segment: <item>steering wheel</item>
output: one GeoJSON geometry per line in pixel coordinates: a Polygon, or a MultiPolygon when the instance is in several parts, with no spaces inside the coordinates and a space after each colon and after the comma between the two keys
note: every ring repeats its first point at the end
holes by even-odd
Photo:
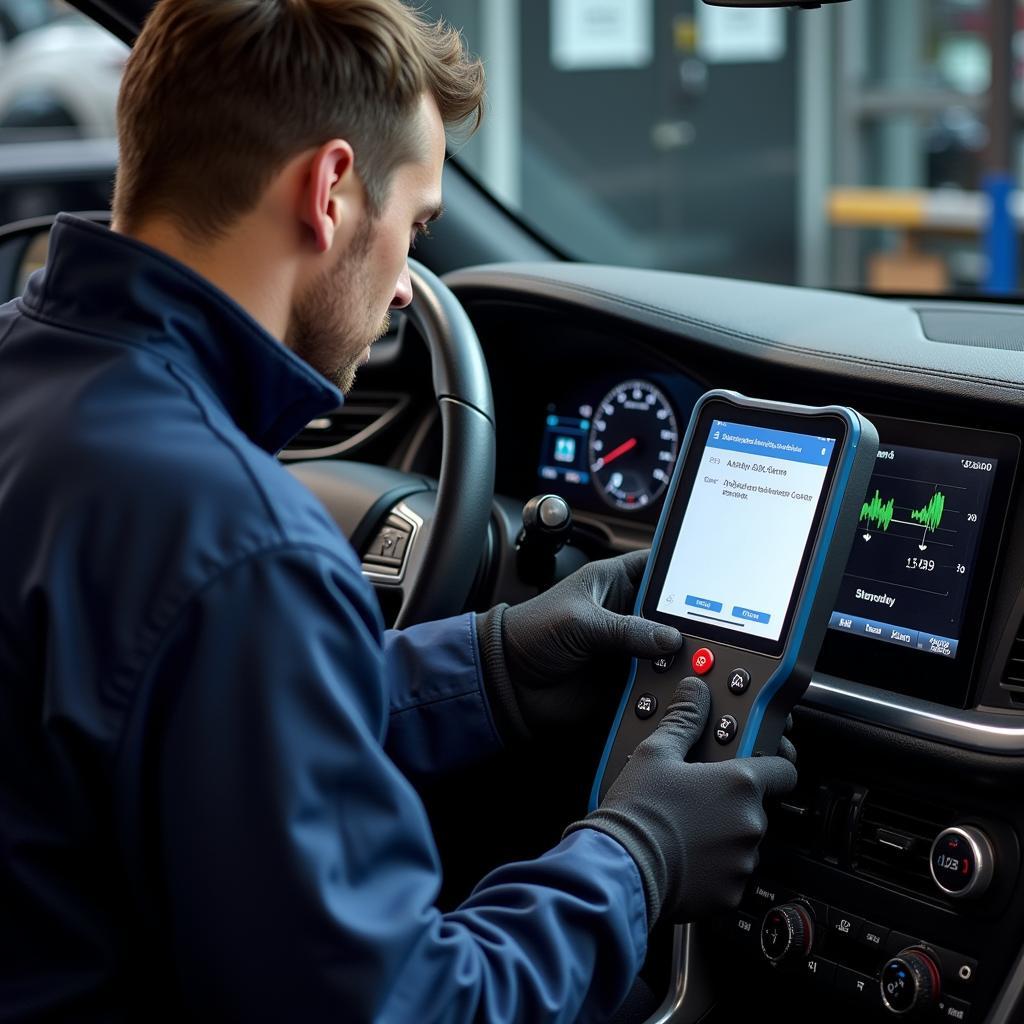
{"type": "MultiPolygon", "coordinates": [[[[437,485],[423,477],[365,463],[323,460],[291,463],[288,468],[316,494],[364,560],[364,571],[380,590],[394,590],[401,598],[396,627],[448,616],[461,611],[470,592],[487,541],[493,496],[495,461],[495,433],[493,403],[487,366],[473,326],[458,300],[436,275],[415,260],[408,260],[415,295],[405,314],[427,343],[431,359],[433,387],[443,433],[441,468],[437,485]],[[400,552],[398,559],[370,551],[383,530],[392,541],[391,550],[400,552]]],[[[12,295],[19,266],[31,241],[51,229],[55,216],[44,216],[0,227],[0,281],[4,287],[4,300],[12,295]]],[[[77,215],[101,224],[110,224],[109,211],[90,211],[77,215]]]]}
{"type": "Polygon", "coordinates": [[[476,333],[464,309],[445,284],[422,264],[409,260],[414,297],[405,314],[426,342],[431,359],[433,389],[443,433],[441,467],[436,489],[425,478],[366,463],[323,460],[290,464],[291,471],[316,494],[364,560],[363,570],[380,590],[397,589],[401,594],[401,606],[394,625],[399,628],[421,621],[446,617],[461,611],[470,592],[487,540],[493,497],[495,462],[495,433],[493,403],[487,367],[476,333]]]}

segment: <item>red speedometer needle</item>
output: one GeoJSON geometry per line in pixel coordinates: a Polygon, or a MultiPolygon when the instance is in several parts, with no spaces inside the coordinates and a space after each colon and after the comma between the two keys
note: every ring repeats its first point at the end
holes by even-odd
{"type": "Polygon", "coordinates": [[[637,438],[632,437],[598,460],[598,465],[594,467],[595,470],[603,468],[622,455],[632,450],[638,443],[637,438]]]}

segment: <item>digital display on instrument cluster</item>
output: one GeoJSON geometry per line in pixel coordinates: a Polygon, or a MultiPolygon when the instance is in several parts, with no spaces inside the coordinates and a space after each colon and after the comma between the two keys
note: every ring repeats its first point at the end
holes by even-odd
{"type": "Polygon", "coordinates": [[[678,416],[676,403],[663,385],[648,379],[635,378],[618,383],[602,393],[597,391],[597,400],[585,401],[574,407],[549,405],[546,415],[538,473],[541,484],[567,498],[571,503],[629,514],[653,511],[666,491],[679,450],[681,421],[684,425],[701,388],[689,386],[682,420],[678,416]]]}

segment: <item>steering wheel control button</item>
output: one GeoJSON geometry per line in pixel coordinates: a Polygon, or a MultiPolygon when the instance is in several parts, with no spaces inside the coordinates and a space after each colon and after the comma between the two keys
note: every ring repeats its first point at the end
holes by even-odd
{"type": "Polygon", "coordinates": [[[845,912],[836,908],[829,908],[828,915],[828,922],[831,933],[839,938],[854,941],[860,937],[863,927],[863,919],[845,912]]]}
{"type": "Polygon", "coordinates": [[[655,672],[659,674],[663,674],[669,671],[674,663],[675,659],[675,654],[666,654],[654,659],[651,664],[655,672]]]}
{"type": "Polygon", "coordinates": [[[635,712],[637,717],[643,720],[651,718],[657,712],[658,702],[656,696],[649,693],[643,693],[637,700],[635,706],[635,712]]]}
{"type": "Polygon", "coordinates": [[[715,658],[713,653],[708,647],[702,647],[693,653],[691,662],[693,671],[698,675],[704,675],[713,669],[715,658]]]}
{"type": "Polygon", "coordinates": [[[738,728],[737,720],[731,715],[721,715],[715,725],[714,738],[722,747],[732,742],[736,735],[738,728]]]}
{"type": "Polygon", "coordinates": [[[728,680],[728,687],[731,692],[736,695],[741,695],[746,692],[750,685],[751,679],[749,672],[742,668],[736,668],[730,672],[728,680]]]}
{"type": "Polygon", "coordinates": [[[880,980],[881,995],[884,1006],[893,1014],[901,1016],[933,1006],[941,995],[939,970],[932,958],[921,949],[906,949],[888,961],[882,969],[880,980]]]}
{"type": "Polygon", "coordinates": [[[994,856],[991,844],[983,832],[973,826],[959,826],[946,829],[937,836],[932,846],[930,857],[930,868],[933,879],[940,890],[948,896],[958,899],[981,896],[988,888],[994,875],[994,856]]]}
{"type": "Polygon", "coordinates": [[[401,575],[409,544],[414,532],[414,525],[401,516],[391,513],[386,518],[362,556],[362,568],[364,572],[371,574],[379,580],[383,577],[394,577],[396,583],[401,575]]]}
{"type": "Polygon", "coordinates": [[[772,908],[765,915],[762,922],[760,934],[760,942],[763,955],[770,963],[779,964],[800,960],[807,956],[813,943],[813,926],[808,911],[799,904],[789,903],[772,908]]]}

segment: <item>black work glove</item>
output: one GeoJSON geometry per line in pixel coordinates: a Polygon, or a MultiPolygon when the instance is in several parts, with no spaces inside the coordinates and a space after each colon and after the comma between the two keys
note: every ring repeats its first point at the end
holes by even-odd
{"type": "MultiPolygon", "coordinates": [[[[588,827],[612,836],[630,853],[638,866],[646,897],[649,929],[662,915],[673,921],[690,921],[736,906],[758,861],[757,847],[768,825],[762,801],[793,789],[798,777],[793,763],[782,757],[741,758],[715,763],[686,763],[685,756],[706,727],[711,695],[703,681],[690,676],[678,685],[668,709],[655,731],[639,745],[597,809],[568,828],[565,834],[588,827]]],[[[794,749],[787,740],[782,748],[788,753],[794,749]]]]}
{"type": "Polygon", "coordinates": [[[679,650],[683,637],[672,627],[653,623],[631,614],[649,552],[637,551],[620,557],[589,563],[543,594],[515,606],[500,605],[476,617],[485,688],[499,731],[507,744],[525,743],[561,731],[563,726],[606,728],[625,687],[628,657],[653,658],[679,650]]]}

